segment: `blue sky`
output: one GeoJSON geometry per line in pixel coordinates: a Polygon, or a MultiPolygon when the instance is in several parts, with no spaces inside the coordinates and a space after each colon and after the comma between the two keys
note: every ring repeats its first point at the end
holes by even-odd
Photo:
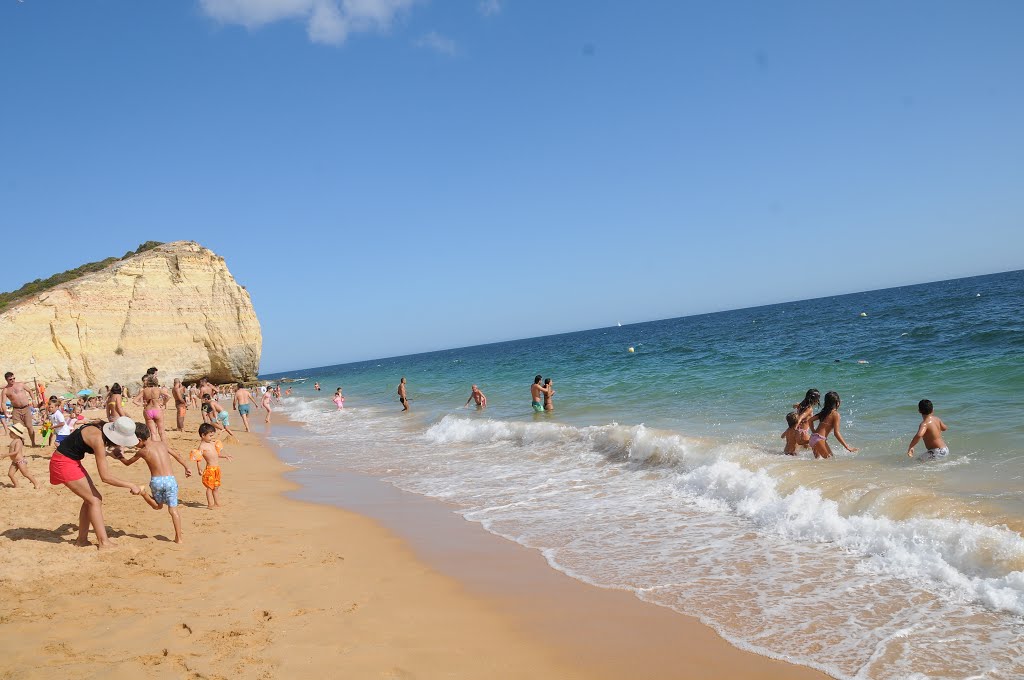
{"type": "Polygon", "coordinates": [[[60,2],[0,0],[0,174],[1,290],[131,248],[146,240],[195,240],[219,253],[251,293],[264,330],[263,371],[270,372],[1015,269],[1024,268],[1024,2],[585,2],[353,0],[205,0],[201,2],[60,2]]]}

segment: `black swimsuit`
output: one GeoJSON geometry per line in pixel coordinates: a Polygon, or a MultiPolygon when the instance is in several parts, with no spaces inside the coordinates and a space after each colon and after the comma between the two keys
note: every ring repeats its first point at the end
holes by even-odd
{"type": "Polygon", "coordinates": [[[99,426],[94,424],[88,424],[76,430],[66,437],[57,447],[56,452],[61,454],[70,459],[78,461],[83,460],[86,453],[93,453],[92,447],[85,443],[82,434],[87,427],[95,427],[99,428],[99,426]]]}

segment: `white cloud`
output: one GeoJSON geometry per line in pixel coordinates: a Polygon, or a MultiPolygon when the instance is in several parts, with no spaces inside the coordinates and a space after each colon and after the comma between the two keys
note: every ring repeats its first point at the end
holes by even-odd
{"type": "Polygon", "coordinates": [[[478,4],[478,9],[480,13],[486,16],[491,16],[500,13],[502,8],[501,4],[501,0],[481,0],[478,4]]]}
{"type": "Polygon", "coordinates": [[[455,56],[457,49],[454,41],[435,32],[431,31],[420,38],[414,43],[417,47],[421,47],[432,50],[436,52],[450,56],[455,56]]]}
{"type": "Polygon", "coordinates": [[[300,20],[305,22],[310,41],[335,45],[341,45],[352,32],[386,31],[397,14],[411,7],[418,0],[199,0],[202,10],[213,19],[228,24],[239,24],[251,29],[282,20],[300,20]]]}

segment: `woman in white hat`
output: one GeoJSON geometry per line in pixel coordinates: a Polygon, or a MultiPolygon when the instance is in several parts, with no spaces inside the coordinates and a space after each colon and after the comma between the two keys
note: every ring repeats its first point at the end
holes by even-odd
{"type": "Polygon", "coordinates": [[[38,488],[37,480],[29,473],[26,460],[23,455],[24,447],[24,443],[28,437],[27,429],[20,423],[12,423],[8,430],[11,441],[9,448],[9,456],[11,460],[11,464],[8,473],[14,487],[18,486],[15,474],[16,471],[20,471],[32,484],[34,489],[38,488]]]}
{"type": "Polygon", "coordinates": [[[109,485],[126,488],[135,496],[142,492],[139,486],[115,477],[110,473],[106,456],[110,454],[116,457],[121,455],[121,448],[137,446],[138,442],[135,432],[136,424],[130,417],[119,417],[113,422],[95,421],[82,426],[62,441],[51,458],[49,468],[51,485],[64,485],[84,500],[79,515],[79,533],[76,545],[89,546],[88,533],[91,524],[96,534],[101,549],[113,545],[106,534],[102,509],[102,497],[81,462],[88,452],[95,456],[97,470],[102,481],[109,485]]]}

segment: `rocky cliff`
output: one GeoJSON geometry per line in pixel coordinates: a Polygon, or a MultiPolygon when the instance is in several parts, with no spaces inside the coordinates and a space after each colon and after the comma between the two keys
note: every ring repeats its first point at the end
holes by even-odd
{"type": "Polygon", "coordinates": [[[261,329],[247,291],[235,282],[222,258],[193,242],[181,241],[162,245],[22,301],[0,315],[0,372],[13,371],[20,380],[31,380],[33,373],[48,385],[48,393],[108,385],[114,382],[135,383],[150,365],[159,367],[162,384],[169,384],[175,376],[190,381],[205,376],[216,382],[254,379],[258,371],[262,344],[261,329]]]}

